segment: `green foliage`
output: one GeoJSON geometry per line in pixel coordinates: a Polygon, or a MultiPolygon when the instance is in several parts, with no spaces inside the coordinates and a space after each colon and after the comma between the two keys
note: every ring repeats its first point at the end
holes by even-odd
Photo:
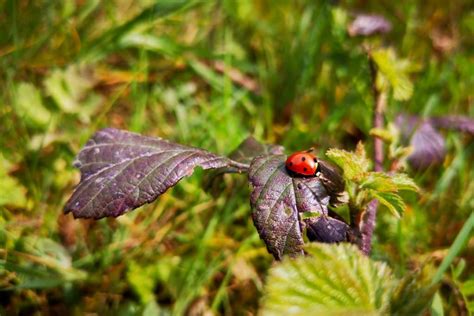
{"type": "MultiPolygon", "coordinates": [[[[182,1],[118,0],[112,2],[92,0],[36,1],[0,1],[0,175],[0,283],[2,302],[0,314],[110,314],[173,313],[256,314],[265,278],[272,261],[252,224],[245,176],[226,175],[222,181],[222,195],[214,199],[202,190],[200,172],[141,210],[118,218],[89,222],[62,216],[62,209],[80,174],[71,166],[75,155],[93,133],[106,126],[137,131],[224,154],[229,152],[251,133],[260,141],[285,145],[288,152],[316,147],[322,157],[326,148],[352,148],[362,138],[370,154],[373,97],[366,51],[361,42],[394,47],[384,58],[395,61],[379,81],[387,94],[386,120],[388,133],[373,130],[372,134],[390,140],[387,161],[405,156],[409,149],[401,146],[389,125],[400,112],[430,115],[462,114],[473,118],[472,91],[474,80],[471,37],[474,23],[468,0],[435,3],[409,1],[377,3],[267,0],[182,1]],[[385,36],[362,40],[347,36],[347,25],[355,12],[378,12],[393,23],[393,31],[385,36]],[[401,75],[414,81],[410,102],[397,102],[391,81],[401,75]],[[152,280],[144,293],[139,292],[140,279],[152,280]],[[53,250],[44,239],[51,240],[63,250],[53,250]],[[246,88],[246,81],[256,85],[255,89],[246,88]],[[409,65],[399,57],[409,58],[409,65]],[[226,65],[217,69],[216,62],[226,65]]],[[[372,257],[384,259],[398,275],[406,275],[406,267],[422,262],[432,254],[443,258],[474,207],[474,147],[470,138],[446,132],[447,157],[444,164],[420,173],[404,169],[421,188],[419,196],[403,194],[410,207],[399,222],[388,212],[379,212],[372,257]]],[[[472,301],[469,284],[474,270],[469,263],[455,279],[449,272],[459,258],[468,259],[473,247],[469,244],[452,255],[440,278],[458,289],[443,286],[440,296],[445,311],[462,311],[459,289],[472,301]]],[[[347,182],[350,196],[358,197],[355,183],[347,182]]],[[[410,91],[402,84],[397,96],[410,91]]],[[[380,186],[385,180],[374,179],[371,184],[380,186]]]]}
{"type": "Polygon", "coordinates": [[[361,182],[366,176],[368,172],[370,166],[370,162],[366,156],[365,149],[360,142],[357,147],[356,152],[352,153],[344,150],[338,149],[329,149],[326,153],[327,156],[342,169],[344,173],[344,177],[350,181],[361,182]]]}
{"type": "Polygon", "coordinates": [[[19,182],[15,177],[9,175],[8,172],[12,167],[10,162],[0,153],[0,206],[7,205],[18,207],[26,207],[26,190],[19,182]]]}
{"type": "Polygon", "coordinates": [[[342,169],[344,173],[344,178],[348,181],[350,204],[358,212],[364,210],[366,205],[373,199],[378,199],[380,203],[386,207],[394,216],[400,217],[406,209],[406,206],[399,194],[400,191],[412,191],[417,192],[419,189],[415,182],[405,174],[398,173],[396,174],[391,174],[380,172],[375,172],[369,171],[369,160],[367,159],[363,145],[359,142],[355,152],[350,152],[338,149],[331,149],[327,151],[326,155],[342,169]]]}
{"type": "Polygon", "coordinates": [[[472,212],[469,217],[464,224],[462,228],[454,241],[451,246],[448,253],[441,264],[438,270],[433,278],[432,283],[436,283],[440,281],[443,275],[454,260],[463,249],[471,237],[474,230],[474,212],[472,212]]]}
{"type": "Polygon", "coordinates": [[[355,246],[346,244],[334,245],[317,244],[306,247],[308,256],[295,259],[287,259],[270,270],[266,294],[263,301],[262,315],[380,315],[384,314],[397,315],[418,315],[428,307],[437,288],[420,272],[410,273],[400,280],[395,277],[389,267],[384,263],[374,261],[362,254],[355,246]]]}
{"type": "Polygon", "coordinates": [[[386,264],[372,261],[361,253],[355,246],[346,244],[336,245],[317,244],[306,248],[309,256],[295,259],[286,259],[280,264],[271,269],[267,284],[266,295],[263,302],[263,315],[279,315],[283,314],[292,315],[367,315],[376,314],[387,309],[394,278],[391,271],[386,264]]]}
{"type": "Polygon", "coordinates": [[[429,306],[438,288],[437,284],[431,284],[429,276],[424,270],[418,270],[409,273],[399,280],[397,286],[393,289],[390,306],[390,315],[421,315],[429,306]]]}
{"type": "Polygon", "coordinates": [[[82,119],[87,121],[93,112],[94,112],[101,101],[100,96],[94,93],[92,89],[95,83],[95,79],[91,75],[87,68],[76,65],[69,65],[65,70],[55,69],[48,78],[45,79],[44,84],[47,92],[53,99],[62,112],[67,113],[77,113],[82,119]]]}
{"type": "Polygon", "coordinates": [[[51,114],[49,110],[43,105],[42,97],[40,92],[33,84],[24,82],[20,82],[14,91],[15,95],[14,101],[13,105],[17,114],[23,119],[28,126],[33,127],[38,127],[43,128],[47,126],[51,119],[51,114]]]}
{"type": "Polygon", "coordinates": [[[379,70],[377,81],[378,88],[382,90],[387,90],[387,80],[393,91],[393,97],[397,100],[407,100],[411,98],[414,89],[413,85],[408,76],[406,71],[407,63],[397,59],[393,50],[389,49],[379,49],[370,53],[371,58],[373,59],[379,70]]]}

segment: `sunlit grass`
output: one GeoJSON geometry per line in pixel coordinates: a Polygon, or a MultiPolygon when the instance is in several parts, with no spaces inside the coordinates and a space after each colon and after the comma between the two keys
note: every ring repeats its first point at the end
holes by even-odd
{"type": "MultiPolygon", "coordinates": [[[[353,148],[359,139],[370,145],[372,101],[368,66],[361,40],[347,37],[345,27],[353,11],[379,11],[398,23],[386,42],[413,64],[414,95],[408,102],[389,100],[386,119],[391,122],[400,111],[421,115],[463,114],[474,118],[471,89],[474,79],[467,35],[472,29],[472,16],[455,7],[467,7],[467,0],[440,8],[440,20],[425,11],[424,5],[408,1],[400,3],[400,8],[381,8],[375,3],[359,9],[351,1],[337,6],[315,1],[262,1],[143,1],[119,0],[105,4],[98,1],[5,1],[0,7],[0,109],[0,170],[0,190],[12,193],[7,203],[0,205],[0,286],[3,290],[0,313],[72,311],[76,313],[115,311],[134,313],[161,310],[179,314],[211,310],[218,314],[256,313],[268,267],[273,263],[251,222],[247,185],[243,175],[225,176],[222,194],[216,198],[202,189],[202,171],[187,179],[153,203],[117,219],[83,222],[61,214],[63,206],[80,176],[72,164],[75,155],[90,136],[100,128],[111,126],[169,139],[223,154],[231,152],[246,136],[253,135],[262,141],[284,144],[289,151],[315,146],[321,155],[329,147],[353,148]],[[461,35],[453,51],[441,52],[432,48],[430,36],[419,30],[441,28],[446,23],[453,26],[461,35]],[[218,60],[230,69],[257,83],[258,89],[250,90],[214,65],[218,60]],[[21,104],[25,85],[27,93],[39,95],[21,104]]],[[[436,265],[443,257],[474,207],[473,138],[450,132],[447,137],[448,155],[444,165],[412,175],[423,189],[421,196],[408,196],[409,210],[400,222],[380,216],[373,256],[387,261],[400,273],[432,256],[436,265]]],[[[473,278],[472,265],[468,264],[456,283],[473,278]]],[[[460,256],[472,264],[472,239],[460,256]]],[[[457,308],[450,293],[443,293],[445,308],[457,308]]]]}

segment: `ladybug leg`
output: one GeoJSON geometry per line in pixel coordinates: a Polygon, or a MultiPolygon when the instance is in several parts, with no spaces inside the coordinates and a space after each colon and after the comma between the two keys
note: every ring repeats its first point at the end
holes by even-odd
{"type": "Polygon", "coordinates": [[[319,162],[315,173],[316,178],[317,177],[320,177],[322,175],[321,170],[321,168],[319,162]]]}
{"type": "Polygon", "coordinates": [[[312,147],[305,151],[306,153],[310,153],[315,151],[315,149],[316,148],[312,147]]]}

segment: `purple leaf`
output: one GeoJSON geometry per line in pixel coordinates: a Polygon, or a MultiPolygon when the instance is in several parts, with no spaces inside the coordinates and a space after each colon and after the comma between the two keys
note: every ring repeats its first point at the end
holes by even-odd
{"type": "Polygon", "coordinates": [[[454,130],[466,133],[474,136],[474,119],[464,116],[443,116],[441,117],[433,117],[428,120],[434,127],[454,130]]]}
{"type": "MultiPolygon", "coordinates": [[[[267,144],[263,144],[259,142],[253,137],[249,136],[233,151],[227,156],[234,161],[241,163],[248,164],[257,156],[273,154],[275,155],[279,154],[283,154],[284,150],[283,146],[267,144]]],[[[205,189],[215,197],[216,197],[223,191],[222,187],[223,183],[222,178],[225,173],[235,172],[234,170],[227,167],[219,168],[208,173],[203,178],[203,185],[205,189]]]]}
{"type": "MultiPolygon", "coordinates": [[[[265,243],[269,252],[279,261],[284,255],[296,256],[303,253],[302,247],[303,243],[303,223],[300,214],[310,212],[317,215],[318,220],[308,222],[317,230],[320,224],[319,220],[328,220],[328,206],[331,198],[322,181],[317,177],[302,178],[292,177],[287,173],[284,164],[286,157],[282,155],[267,155],[255,158],[252,162],[249,169],[249,179],[251,186],[251,204],[254,223],[261,238],[265,243]]],[[[325,241],[335,242],[332,240],[333,232],[327,237],[325,241]]],[[[338,226],[335,231],[340,231],[338,226]]],[[[320,233],[325,235],[324,230],[320,233]]]]}
{"type": "Polygon", "coordinates": [[[410,144],[413,148],[413,152],[409,155],[408,160],[412,167],[416,169],[425,169],[431,165],[440,164],[443,162],[446,153],[445,146],[445,139],[434,129],[430,123],[424,122],[417,128],[410,141],[410,144]]]}
{"type": "Polygon", "coordinates": [[[392,27],[391,23],[382,16],[380,15],[375,15],[361,14],[356,16],[352,23],[349,25],[348,30],[350,36],[368,36],[373,35],[378,33],[381,34],[387,33],[391,31],[392,27]]]}
{"type": "Polygon", "coordinates": [[[267,144],[263,144],[259,142],[253,137],[249,135],[229,156],[230,159],[243,163],[250,163],[254,157],[264,155],[269,155],[271,154],[276,155],[283,154],[284,150],[283,146],[267,144]]]}
{"type": "Polygon", "coordinates": [[[81,180],[65,207],[65,213],[72,212],[74,217],[93,218],[97,219],[108,216],[119,216],[146,203],[150,203],[184,177],[192,174],[195,167],[198,166],[204,169],[217,168],[228,166],[245,167],[227,158],[216,155],[204,150],[173,143],[162,139],[142,136],[138,134],[109,128],[97,132],[87,143],[78,155],[74,165],[81,170],[81,180]]]}
{"type": "Polygon", "coordinates": [[[331,243],[338,242],[347,241],[350,233],[350,227],[344,222],[340,220],[334,218],[322,216],[315,218],[305,219],[305,223],[307,228],[307,236],[310,241],[317,241],[327,243],[331,243]]]}
{"type": "Polygon", "coordinates": [[[408,161],[412,167],[419,170],[428,168],[430,166],[442,163],[446,154],[445,141],[443,137],[432,125],[430,119],[425,120],[416,116],[401,114],[396,117],[395,123],[400,130],[402,141],[410,144],[413,148],[413,152],[407,157],[408,161]]]}

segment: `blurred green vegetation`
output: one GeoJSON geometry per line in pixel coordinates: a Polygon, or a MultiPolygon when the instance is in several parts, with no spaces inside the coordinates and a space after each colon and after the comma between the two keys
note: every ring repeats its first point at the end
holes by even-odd
{"type": "MultiPolygon", "coordinates": [[[[402,111],[423,116],[457,114],[474,117],[473,95],[474,79],[474,6],[470,0],[444,1],[269,1],[117,0],[111,1],[85,0],[49,1],[7,0],[0,3],[0,219],[0,314],[81,314],[92,311],[101,314],[235,314],[256,313],[271,259],[251,222],[246,177],[226,174],[220,197],[214,198],[201,189],[202,171],[184,181],[151,204],[116,219],[85,221],[62,215],[62,207],[80,178],[71,161],[94,131],[110,125],[226,154],[250,134],[264,142],[284,144],[288,152],[315,146],[321,154],[333,146],[352,150],[360,139],[367,143],[369,151],[373,101],[371,93],[370,74],[362,39],[349,37],[346,27],[356,12],[380,13],[392,22],[394,31],[373,41],[374,45],[392,47],[404,65],[414,85],[413,97],[403,102],[389,98],[385,121],[390,122],[402,111]]],[[[446,131],[448,154],[443,165],[420,172],[408,170],[424,192],[405,196],[410,207],[400,221],[381,212],[378,220],[373,257],[387,262],[398,275],[428,262],[436,266],[446,255],[451,244],[474,207],[473,137],[446,131]]],[[[472,239],[445,275],[438,299],[451,315],[464,310],[474,282],[474,243],[472,239]]]]}

